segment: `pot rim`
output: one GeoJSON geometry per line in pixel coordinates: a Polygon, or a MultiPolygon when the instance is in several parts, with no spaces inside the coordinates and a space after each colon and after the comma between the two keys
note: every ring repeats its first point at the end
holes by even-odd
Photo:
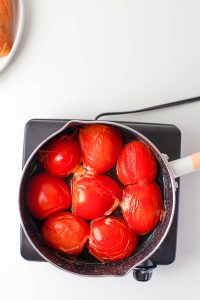
{"type": "Polygon", "coordinates": [[[22,228],[27,238],[31,245],[43,259],[49,262],[55,266],[65,271],[75,274],[85,276],[101,276],[99,277],[106,276],[123,276],[130,272],[130,271],[144,262],[152,256],[160,246],[162,244],[168,233],[172,223],[175,210],[175,192],[177,187],[172,170],[171,171],[170,165],[167,159],[167,155],[161,153],[157,147],[145,136],[136,130],[117,122],[110,121],[94,120],[90,121],[80,120],[75,119],[68,122],[58,130],[52,134],[43,141],[36,147],[27,160],[23,168],[19,186],[18,198],[18,202],[20,215],[20,219],[22,228]],[[151,146],[157,153],[164,164],[170,177],[170,181],[172,189],[172,206],[170,218],[167,226],[163,235],[160,240],[150,253],[138,262],[132,266],[124,272],[113,274],[112,273],[103,275],[99,274],[85,274],[75,273],[71,271],[65,269],[57,264],[53,262],[49,259],[42,253],[40,251],[35,245],[30,238],[25,226],[21,212],[21,203],[20,203],[22,183],[27,168],[32,159],[41,147],[54,137],[66,130],[69,127],[73,127],[81,125],[86,125],[89,124],[97,124],[108,125],[118,127],[131,132],[137,135],[149,143],[151,146]]]}

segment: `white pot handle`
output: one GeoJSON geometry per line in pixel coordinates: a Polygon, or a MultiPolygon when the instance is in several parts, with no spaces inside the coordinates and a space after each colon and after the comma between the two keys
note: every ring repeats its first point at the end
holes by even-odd
{"type": "Polygon", "coordinates": [[[175,178],[176,178],[189,173],[200,170],[200,152],[199,152],[192,155],[179,159],[169,162],[171,170],[172,170],[174,177],[175,178]]]}

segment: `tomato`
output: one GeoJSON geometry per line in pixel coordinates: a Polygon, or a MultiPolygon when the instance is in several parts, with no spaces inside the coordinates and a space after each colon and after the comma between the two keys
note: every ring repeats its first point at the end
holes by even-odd
{"type": "Polygon", "coordinates": [[[122,199],[121,206],[123,216],[127,223],[133,231],[138,234],[143,235],[148,233],[153,230],[161,219],[163,215],[163,208],[162,193],[159,187],[156,183],[139,183],[134,185],[130,185],[125,188],[122,199]]]}
{"type": "Polygon", "coordinates": [[[136,234],[130,230],[126,224],[121,218],[111,217],[106,217],[91,221],[91,227],[88,245],[89,251],[95,257],[102,262],[119,260],[125,258],[129,256],[133,253],[136,248],[138,244],[138,239],[136,234]]]}
{"type": "Polygon", "coordinates": [[[45,240],[51,247],[60,251],[67,254],[79,254],[83,249],[88,238],[90,230],[89,224],[85,221],[81,219],[69,212],[61,212],[49,217],[43,224],[42,229],[42,233],[45,240]]]}
{"type": "Polygon", "coordinates": [[[111,178],[105,175],[98,175],[92,174],[94,175],[83,175],[73,178],[72,183],[72,210],[74,214],[87,220],[91,220],[107,215],[111,214],[116,208],[119,204],[122,194],[122,190],[115,181],[111,178]]]}
{"type": "Polygon", "coordinates": [[[43,219],[56,212],[70,208],[71,202],[71,196],[70,191],[68,186],[61,178],[57,178],[44,173],[40,173],[32,177],[28,183],[27,190],[27,203],[31,213],[35,218],[39,219],[43,219]]]}
{"type": "Polygon", "coordinates": [[[81,128],[79,132],[79,142],[81,147],[83,163],[86,168],[93,171],[98,174],[104,173],[111,169],[115,164],[121,151],[123,144],[123,140],[121,132],[117,128],[110,126],[99,124],[95,124],[91,125],[87,125],[81,128]]]}
{"type": "Polygon", "coordinates": [[[157,162],[154,156],[146,145],[141,142],[137,141],[131,141],[123,147],[123,149],[120,155],[118,160],[116,169],[118,177],[121,183],[125,185],[134,184],[138,182],[151,182],[155,180],[157,176],[157,162]]]}
{"type": "Polygon", "coordinates": [[[62,177],[66,177],[73,173],[79,165],[80,163],[80,148],[78,142],[71,136],[63,135],[55,139],[45,148],[40,152],[40,161],[42,164],[44,168],[49,174],[62,177]]]}

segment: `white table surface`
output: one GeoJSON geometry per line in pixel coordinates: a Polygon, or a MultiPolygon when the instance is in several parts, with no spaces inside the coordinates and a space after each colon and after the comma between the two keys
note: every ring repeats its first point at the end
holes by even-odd
{"type": "MultiPolygon", "coordinates": [[[[0,230],[1,241],[0,250],[1,263],[0,270],[1,279],[0,298],[20,300],[45,299],[95,299],[99,300],[106,299],[170,299],[174,292],[179,299],[200,299],[200,174],[191,174],[181,179],[178,243],[176,262],[168,266],[159,266],[148,283],[139,283],[134,280],[131,273],[124,277],[111,277],[97,278],[83,277],[64,272],[47,263],[27,262],[20,257],[19,248],[19,220],[17,196],[20,177],[24,126],[27,121],[32,118],[93,118],[100,112],[114,110],[129,110],[200,95],[200,0],[171,0],[165,1],[149,0],[62,0],[54,1],[26,0],[26,19],[23,40],[14,61],[0,77],[0,123],[1,127],[0,168],[1,197],[0,230]]],[[[145,122],[171,123],[177,125],[182,133],[182,156],[200,150],[199,126],[200,122],[200,103],[182,107],[167,109],[160,111],[117,118],[145,122]]]]}

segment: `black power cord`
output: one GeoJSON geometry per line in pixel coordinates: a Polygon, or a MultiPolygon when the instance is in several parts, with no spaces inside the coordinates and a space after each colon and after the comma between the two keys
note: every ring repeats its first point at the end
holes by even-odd
{"type": "Polygon", "coordinates": [[[131,114],[143,112],[154,110],[162,109],[164,108],[176,106],[187,104],[200,101],[200,96],[192,98],[183,100],[181,100],[172,102],[158,105],[145,108],[141,109],[134,110],[132,111],[114,112],[108,112],[102,113],[96,116],[95,120],[97,120],[101,117],[105,116],[116,115],[131,114]]]}

